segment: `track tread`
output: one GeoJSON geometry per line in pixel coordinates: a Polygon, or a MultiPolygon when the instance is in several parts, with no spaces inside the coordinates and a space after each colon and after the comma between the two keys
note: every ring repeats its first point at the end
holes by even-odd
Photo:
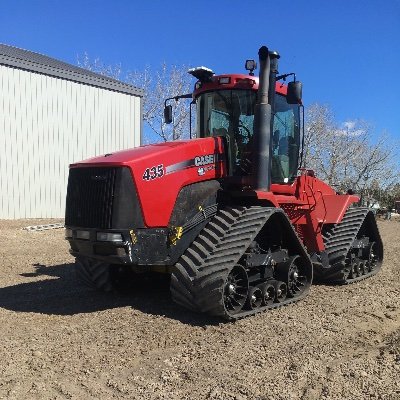
{"type": "Polygon", "coordinates": [[[288,299],[283,303],[278,303],[255,310],[250,310],[231,315],[226,310],[223,301],[223,285],[233,265],[237,264],[242,256],[269,218],[278,209],[256,206],[252,207],[227,207],[218,211],[176,264],[171,280],[171,295],[175,302],[191,310],[225,318],[229,320],[236,319],[270,308],[274,308],[300,300],[306,293],[302,297],[288,299]],[[209,252],[205,253],[205,248],[199,243],[204,242],[204,236],[208,236],[209,252]],[[217,229],[216,225],[225,227],[223,231],[217,229]]]}
{"type": "Polygon", "coordinates": [[[350,269],[346,264],[346,259],[352,248],[353,243],[357,236],[364,222],[371,211],[367,208],[355,207],[351,207],[346,212],[341,222],[333,226],[327,233],[323,235],[326,250],[329,260],[330,268],[318,268],[321,274],[320,279],[327,282],[342,284],[347,284],[362,280],[374,275],[379,271],[379,266],[372,271],[356,277],[352,277],[350,269]]]}
{"type": "Polygon", "coordinates": [[[88,257],[83,258],[79,257],[80,258],[76,258],[76,273],[78,280],[82,283],[87,287],[107,292],[111,291],[113,287],[110,277],[109,264],[103,262],[98,260],[87,258],[88,257]]]}

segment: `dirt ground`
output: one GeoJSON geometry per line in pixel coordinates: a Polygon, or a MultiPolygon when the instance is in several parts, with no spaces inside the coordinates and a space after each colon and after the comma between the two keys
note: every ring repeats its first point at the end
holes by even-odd
{"type": "Polygon", "coordinates": [[[313,286],[311,294],[302,302],[233,323],[224,323],[187,312],[172,303],[166,286],[151,284],[143,285],[136,293],[116,294],[100,294],[78,285],[75,280],[73,263],[62,229],[39,232],[26,232],[21,227],[56,221],[25,220],[21,221],[0,221],[0,399],[9,399],[283,399],[400,399],[400,221],[380,221],[379,225],[385,245],[385,260],[381,272],[373,278],[348,286],[313,286]]]}

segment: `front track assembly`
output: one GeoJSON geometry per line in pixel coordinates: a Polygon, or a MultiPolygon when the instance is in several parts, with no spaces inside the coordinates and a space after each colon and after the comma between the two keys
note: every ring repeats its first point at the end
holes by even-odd
{"type": "Polygon", "coordinates": [[[298,301],[307,295],[312,281],[312,263],[286,215],[279,209],[256,206],[252,207],[227,207],[220,210],[212,219],[182,256],[176,265],[171,278],[171,294],[175,302],[191,310],[232,320],[244,317],[268,309],[277,307],[298,301]]]}

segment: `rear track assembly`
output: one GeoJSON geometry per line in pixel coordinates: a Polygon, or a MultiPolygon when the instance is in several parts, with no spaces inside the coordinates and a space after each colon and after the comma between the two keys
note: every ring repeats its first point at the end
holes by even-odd
{"type": "Polygon", "coordinates": [[[354,207],[347,210],[341,222],[335,225],[330,229],[324,232],[324,239],[326,250],[329,260],[330,268],[324,268],[320,267],[315,269],[315,274],[318,280],[331,283],[348,284],[367,278],[376,274],[379,270],[381,266],[383,257],[383,248],[381,239],[378,231],[373,213],[369,209],[365,208],[354,207]]]}

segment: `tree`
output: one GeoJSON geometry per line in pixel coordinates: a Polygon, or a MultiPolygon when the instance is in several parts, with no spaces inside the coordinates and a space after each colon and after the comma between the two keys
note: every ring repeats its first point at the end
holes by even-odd
{"type": "Polygon", "coordinates": [[[121,64],[109,65],[105,65],[99,58],[91,59],[86,51],[82,57],[78,56],[77,62],[79,67],[83,68],[96,73],[118,80],[121,80],[122,70],[121,64]]]}
{"type": "Polygon", "coordinates": [[[400,200],[400,183],[396,183],[386,189],[382,189],[378,183],[374,181],[374,184],[368,187],[370,198],[375,199],[379,204],[381,208],[387,209],[391,209],[395,208],[395,202],[400,200]]]}
{"type": "Polygon", "coordinates": [[[172,124],[168,125],[164,123],[163,114],[164,103],[165,99],[174,97],[181,94],[187,94],[191,92],[191,78],[187,72],[188,67],[172,65],[169,68],[164,62],[159,69],[154,72],[147,66],[144,71],[135,71],[128,74],[126,80],[129,83],[144,90],[144,102],[143,119],[150,129],[164,141],[189,138],[190,127],[189,120],[190,104],[185,98],[174,102],[174,118],[172,124]]]}
{"type": "Polygon", "coordinates": [[[322,179],[339,191],[344,192],[351,188],[362,196],[370,196],[370,187],[374,181],[383,191],[398,182],[398,169],[394,163],[394,146],[390,146],[387,135],[382,135],[373,143],[371,126],[362,121],[348,121],[340,125],[335,122],[332,112],[326,105],[314,104],[307,109],[304,143],[303,167],[314,169],[322,179]]]}
{"type": "Polygon", "coordinates": [[[148,66],[142,71],[133,71],[129,72],[124,75],[120,63],[113,66],[107,66],[99,59],[91,60],[89,56],[85,53],[81,59],[78,58],[78,65],[88,70],[126,82],[144,90],[143,105],[143,119],[145,126],[146,141],[155,141],[150,138],[149,131],[154,133],[157,139],[164,141],[189,138],[190,127],[189,122],[190,105],[188,100],[183,99],[178,101],[173,101],[174,107],[174,118],[172,124],[168,125],[164,123],[163,114],[164,102],[166,98],[170,98],[182,94],[186,94],[191,92],[191,76],[187,73],[188,67],[184,65],[180,66],[174,65],[168,66],[164,62],[158,69],[153,70],[148,66]]]}

